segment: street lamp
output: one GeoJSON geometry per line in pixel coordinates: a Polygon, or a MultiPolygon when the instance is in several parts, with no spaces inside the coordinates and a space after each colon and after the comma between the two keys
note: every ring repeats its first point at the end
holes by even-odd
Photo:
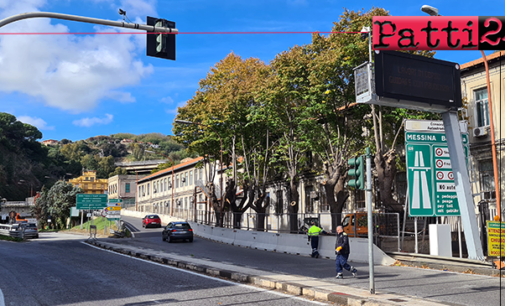
{"type": "MultiPolygon", "coordinates": [[[[482,55],[485,67],[487,83],[488,101],[488,105],[490,121],[491,139],[491,143],[493,163],[493,167],[495,187],[495,192],[497,211],[498,215],[501,219],[500,190],[498,175],[497,162],[497,156],[496,149],[494,128],[492,106],[489,69],[489,68],[486,56],[483,50],[480,50],[482,55]]],[[[431,16],[441,16],[438,9],[434,7],[427,5],[422,5],[421,10],[431,16]]]]}
{"type": "MultiPolygon", "coordinates": [[[[158,153],[159,154],[169,159],[172,163],[172,181],[171,185],[172,189],[171,196],[171,216],[173,216],[174,197],[174,170],[175,164],[173,160],[168,156],[162,153],[158,153]]],[[[157,154],[157,152],[145,150],[145,152],[157,154]]],[[[137,186],[138,184],[138,178],[137,180],[137,186]]]]}
{"type": "Polygon", "coordinates": [[[221,150],[220,151],[220,165],[221,169],[220,178],[220,183],[221,199],[225,198],[223,197],[223,191],[223,144],[222,139],[218,132],[211,127],[211,126],[203,124],[198,122],[194,122],[185,120],[175,120],[176,123],[188,125],[192,124],[197,125],[199,125],[210,128],[219,137],[221,150]]]}

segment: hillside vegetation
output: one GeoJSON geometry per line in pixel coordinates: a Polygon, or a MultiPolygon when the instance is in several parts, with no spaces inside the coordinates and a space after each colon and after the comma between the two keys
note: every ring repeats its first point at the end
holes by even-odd
{"type": "Polygon", "coordinates": [[[49,189],[57,180],[73,178],[80,176],[83,169],[96,170],[98,178],[106,178],[118,174],[127,174],[125,170],[114,166],[114,162],[147,160],[172,158],[176,164],[181,160],[190,156],[184,147],[173,140],[171,136],[155,133],[137,135],[126,133],[113,134],[109,136],[96,136],[74,142],[64,138],[56,144],[51,146],[45,146],[40,141],[44,135],[34,126],[20,122],[13,115],[0,112],[0,198],[5,198],[10,201],[21,200],[42,189],[42,185],[49,189]]]}

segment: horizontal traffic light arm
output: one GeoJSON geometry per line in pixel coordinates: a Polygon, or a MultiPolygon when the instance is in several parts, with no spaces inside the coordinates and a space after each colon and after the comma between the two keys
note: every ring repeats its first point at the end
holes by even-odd
{"type": "Polygon", "coordinates": [[[81,16],[64,14],[48,12],[31,12],[16,15],[8,17],[0,21],[0,28],[6,25],[20,20],[34,18],[50,18],[66,20],[96,24],[117,27],[128,28],[138,30],[142,30],[152,32],[164,32],[177,34],[179,30],[175,28],[161,27],[157,27],[149,25],[132,23],[128,23],[117,21],[93,18],[81,16]]]}

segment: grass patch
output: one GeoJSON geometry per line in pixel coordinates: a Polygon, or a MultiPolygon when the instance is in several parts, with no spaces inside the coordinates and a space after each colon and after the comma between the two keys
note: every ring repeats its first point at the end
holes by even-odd
{"type": "MultiPolygon", "coordinates": [[[[95,217],[93,221],[93,226],[94,224],[97,228],[97,233],[103,233],[105,227],[106,225],[108,229],[109,227],[109,222],[106,218],[102,217],[95,217]]],[[[91,220],[88,221],[84,223],[83,224],[83,230],[89,231],[89,225],[91,225],[91,220]]],[[[118,230],[118,229],[114,221],[111,221],[111,228],[116,231],[118,230]]],[[[72,230],[78,230],[80,231],[81,226],[80,224],[73,227],[72,230]]]]}
{"type": "Polygon", "coordinates": [[[23,240],[23,239],[18,237],[14,237],[8,236],[0,235],[0,240],[11,241],[18,242],[22,242],[23,240]]]}

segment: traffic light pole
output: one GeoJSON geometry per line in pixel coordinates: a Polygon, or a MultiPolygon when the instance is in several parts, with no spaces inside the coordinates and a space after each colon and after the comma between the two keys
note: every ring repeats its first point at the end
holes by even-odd
{"type": "Polygon", "coordinates": [[[142,30],[152,32],[164,32],[177,34],[178,32],[177,28],[158,27],[150,25],[139,24],[133,23],[127,23],[123,21],[115,21],[72,15],[48,12],[30,12],[16,15],[0,20],[0,28],[8,24],[21,20],[33,18],[50,18],[74,21],[81,22],[111,26],[116,27],[128,28],[138,30],[142,30]]]}
{"type": "Polygon", "coordinates": [[[366,194],[368,217],[367,221],[368,225],[368,232],[369,262],[369,271],[370,293],[375,295],[374,270],[373,242],[373,221],[372,198],[372,185],[371,162],[371,154],[370,149],[368,146],[366,149],[366,175],[367,179],[366,186],[366,194]]]}

